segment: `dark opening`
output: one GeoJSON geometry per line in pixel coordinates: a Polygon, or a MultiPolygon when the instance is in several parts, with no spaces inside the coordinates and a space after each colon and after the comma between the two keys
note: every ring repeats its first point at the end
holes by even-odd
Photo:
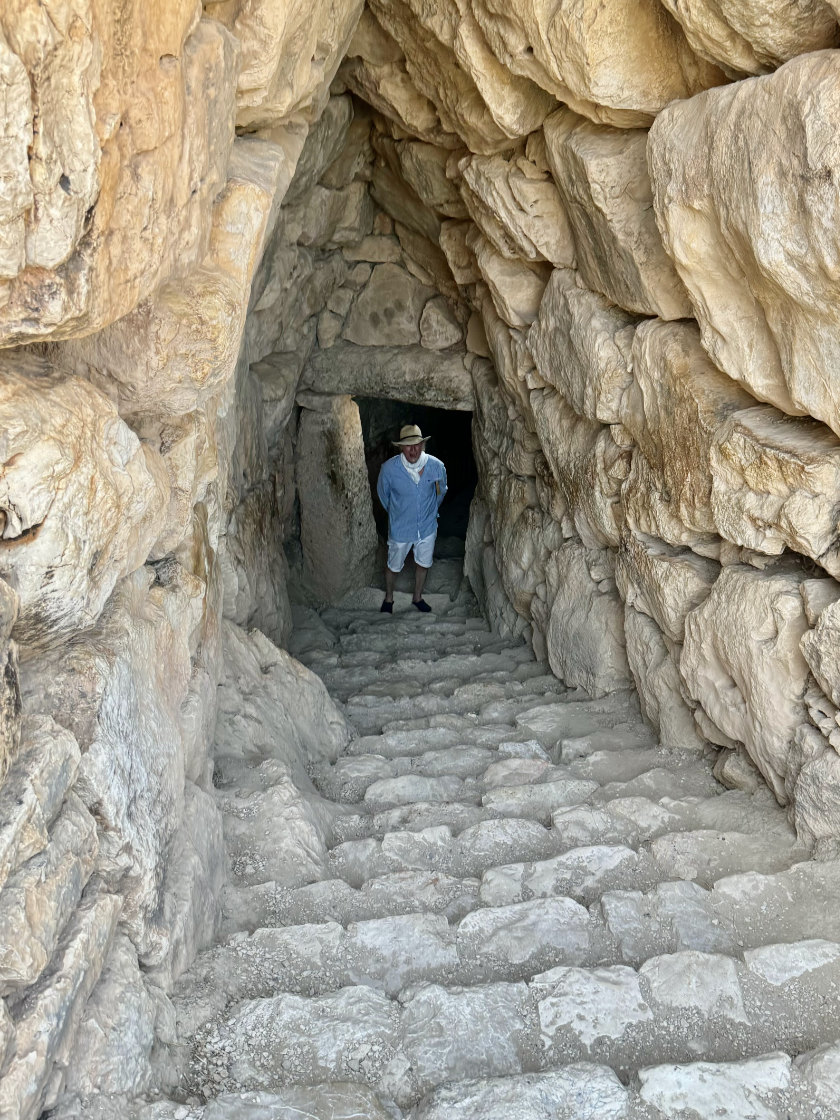
{"type": "Polygon", "coordinates": [[[424,434],[430,435],[427,451],[444,461],[447,472],[448,492],[441,507],[436,552],[440,556],[463,556],[470,506],[477,480],[477,474],[472,452],[471,435],[472,413],[415,405],[378,398],[355,398],[360,414],[377,531],[383,540],[387,537],[387,518],[376,496],[376,484],[380,468],[386,459],[398,453],[391,441],[398,438],[400,427],[411,423],[419,425],[424,434]]]}

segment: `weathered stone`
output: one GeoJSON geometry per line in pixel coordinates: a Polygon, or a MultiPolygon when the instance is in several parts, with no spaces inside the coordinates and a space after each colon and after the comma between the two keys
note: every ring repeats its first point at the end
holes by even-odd
{"type": "Polygon", "coordinates": [[[715,561],[699,556],[688,549],[672,548],[663,542],[623,528],[616,563],[615,577],[619,592],[627,605],[651,617],[665,636],[673,642],[683,642],[686,616],[706,599],[720,572],[720,567],[715,561]]]}
{"type": "Polygon", "coordinates": [[[778,567],[765,572],[737,565],[723,569],[708,598],[687,616],[680,670],[691,697],[701,705],[708,716],[730,739],[743,744],[780,801],[785,802],[784,782],[791,746],[797,727],[807,720],[803,700],[809,669],[799,647],[807,625],[799,592],[800,572],[778,567]]]}
{"type": "Polygon", "coordinates": [[[434,243],[438,241],[441,223],[440,217],[420,198],[401,176],[383,161],[379,161],[374,165],[371,183],[371,193],[378,206],[396,221],[429,239],[434,243]]]}
{"type": "Polygon", "coordinates": [[[690,316],[692,304],[666,252],[654,217],[646,157],[647,133],[606,128],[581,119],[569,110],[561,109],[546,120],[544,127],[547,158],[565,206],[576,246],[577,264],[583,282],[621,308],[643,315],[655,315],[667,320],[690,316]]]}
{"type": "Polygon", "coordinates": [[[147,964],[165,951],[168,935],[158,912],[161,882],[160,869],[183,812],[184,766],[180,720],[192,673],[191,636],[202,619],[204,583],[171,560],[165,572],[144,568],[120,582],[98,624],[86,638],[42,656],[29,665],[23,682],[25,696],[38,696],[38,704],[71,729],[84,753],[75,788],[101,824],[98,870],[105,882],[124,893],[123,921],[147,964]]]}
{"type": "Polygon", "coordinates": [[[21,700],[18,673],[17,644],[11,641],[10,636],[17,617],[18,607],[18,597],[12,588],[0,579],[0,787],[19,748],[21,736],[21,700]]]}
{"type": "Polygon", "coordinates": [[[406,346],[420,341],[419,321],[424,306],[433,293],[408,274],[404,269],[394,264],[380,264],[374,268],[369,282],[357,298],[346,321],[342,335],[345,340],[361,346],[406,346]]]}
{"type": "Polygon", "coordinates": [[[836,706],[840,700],[840,632],[840,604],[833,602],[820,613],[815,625],[804,634],[802,642],[802,651],[820,686],[836,706]]]}
{"type": "Polygon", "coordinates": [[[520,328],[528,327],[536,319],[539,307],[549,276],[549,265],[508,259],[496,250],[476,229],[467,238],[467,243],[474,253],[480,273],[488,285],[494,304],[499,315],[509,326],[520,328]]]}
{"type": "Polygon", "coordinates": [[[572,266],[575,260],[575,245],[563,203],[550,175],[525,156],[506,158],[500,155],[486,156],[473,155],[460,160],[461,193],[471,216],[498,251],[510,259],[522,258],[531,261],[549,261],[557,267],[572,266]]]}
{"type": "Polygon", "coordinates": [[[460,219],[468,218],[468,214],[457,184],[447,176],[447,166],[451,154],[449,149],[417,140],[396,141],[388,137],[376,135],[374,139],[374,150],[385,159],[392,171],[400,175],[423,202],[432,210],[443,216],[460,219]]]}
{"type": "Polygon", "coordinates": [[[513,407],[506,404],[505,398],[499,387],[498,376],[490,362],[480,360],[473,362],[472,375],[475,394],[476,423],[482,437],[499,457],[508,471],[514,474],[525,476],[534,474],[534,454],[539,448],[539,439],[526,429],[513,407]]]}
{"type": "Polygon", "coordinates": [[[807,843],[815,846],[836,844],[836,839],[840,825],[840,756],[815,729],[804,724],[797,732],[797,740],[801,746],[803,739],[810,739],[809,749],[803,752],[806,757],[791,788],[794,821],[798,835],[807,843]]]}
{"type": "Polygon", "coordinates": [[[528,333],[528,346],[541,377],[560,391],[580,415],[608,424],[620,422],[623,395],[632,383],[632,365],[631,350],[637,320],[600,295],[580,285],[574,272],[557,268],[551,275],[540,305],[538,316],[528,333]]]}
{"type": "Polygon", "coordinates": [[[423,283],[437,289],[440,294],[453,301],[458,301],[460,296],[445,254],[436,242],[397,221],[395,229],[401,247],[406,268],[423,283]]]}
{"type": "Polygon", "coordinates": [[[549,661],[554,673],[569,685],[581,687],[595,697],[629,686],[631,679],[626,657],[623,629],[623,609],[613,581],[613,563],[609,551],[586,549],[581,543],[571,540],[552,553],[546,565],[546,580],[549,593],[550,618],[546,634],[549,661]]]}
{"type": "Polygon", "coordinates": [[[478,281],[481,276],[473,251],[468,242],[468,235],[473,226],[471,222],[447,221],[442,223],[439,239],[440,246],[445,254],[454,279],[458,284],[465,285],[478,281]]]}
{"type": "Polygon", "coordinates": [[[483,343],[495,366],[501,391],[511,400],[529,431],[533,432],[535,428],[528,385],[534,373],[533,361],[526,345],[526,336],[524,332],[510,327],[498,316],[489,290],[482,284],[476,288],[476,299],[479,303],[484,331],[483,343]]]}
{"type": "Polygon", "coordinates": [[[560,394],[548,389],[531,391],[531,405],[542,450],[550,466],[577,533],[584,545],[589,548],[617,547],[619,542],[618,502],[622,480],[626,472],[625,453],[615,444],[607,428],[577,415],[560,394]]]}
{"type": "Polygon", "coordinates": [[[294,203],[305,197],[320,180],[322,175],[337,159],[347,143],[354,116],[352,100],[349,95],[330,97],[317,120],[309,130],[294,171],[294,176],[283,197],[284,204],[294,203]]]}
{"type": "Polygon", "coordinates": [[[216,20],[200,20],[197,0],[146,4],[127,15],[106,4],[87,14],[63,12],[53,3],[33,9],[25,20],[17,10],[3,10],[0,22],[4,43],[26,65],[33,102],[24,104],[19,64],[4,56],[11,84],[6,104],[16,127],[12,144],[4,143],[4,167],[10,157],[16,160],[37,115],[28,171],[10,167],[7,227],[16,276],[0,282],[0,337],[7,344],[48,337],[59,338],[95,331],[125,315],[161,283],[196,266],[206,250],[213,199],[222,185],[233,139],[236,42],[216,20]],[[25,260],[21,251],[21,207],[25,205],[25,260]]]}
{"type": "Polygon", "coordinates": [[[319,599],[327,602],[340,600],[350,589],[367,584],[375,557],[377,542],[358,406],[349,396],[328,398],[326,411],[303,410],[298,429],[296,469],[296,482],[300,505],[301,529],[305,581],[319,599]]]}
{"type": "Polygon", "coordinates": [[[670,106],[650,133],[649,151],[656,213],[667,247],[689,291],[707,350],[720,369],[748,386],[754,396],[790,414],[809,413],[840,432],[837,389],[823,374],[838,362],[838,314],[832,277],[837,253],[838,200],[827,186],[840,164],[840,144],[834,132],[840,60],[836,52],[826,50],[796,58],[774,74],[709,92],[690,104],[670,106]],[[765,122],[772,128],[773,143],[766,141],[765,122]],[[791,166],[803,168],[802,176],[791,177],[791,166]],[[815,252],[802,252],[805,244],[816,247],[815,252]]]}
{"type": "Polygon", "coordinates": [[[623,398],[623,423],[648,463],[664,502],[683,525],[697,533],[714,533],[716,528],[711,505],[712,479],[709,459],[718,428],[731,414],[752,405],[751,397],[713,366],[701,346],[699,332],[692,324],[651,321],[637,327],[632,348],[634,382],[623,398]]]}
{"type": "Polygon", "coordinates": [[[45,851],[29,860],[7,880],[0,895],[0,995],[17,994],[35,982],[51,959],[61,933],[78,903],[93,869],[97,853],[96,824],[77,796],[71,793],[50,833],[45,851]]]}
{"type": "Polygon", "coordinates": [[[374,208],[365,182],[352,182],[344,188],[333,190],[317,185],[300,201],[284,208],[282,214],[285,236],[288,241],[304,246],[319,249],[352,244],[371,232],[374,208]]]}
{"type": "Polygon", "coordinates": [[[457,134],[473,152],[487,153],[509,147],[511,139],[526,135],[538,127],[552,107],[551,98],[529,79],[512,75],[500,62],[488,45],[467,3],[448,0],[433,7],[411,0],[391,0],[386,4],[375,0],[372,9],[378,20],[397,41],[406,54],[406,66],[418,89],[435,104],[444,127],[457,134]]]}
{"type": "Polygon", "coordinates": [[[399,243],[396,238],[378,236],[370,234],[343,249],[343,254],[348,261],[367,261],[373,263],[399,263],[401,259],[401,253],[399,243]]]}
{"type": "Polygon", "coordinates": [[[351,343],[339,343],[326,352],[313,354],[303,374],[302,385],[319,393],[341,393],[370,397],[379,397],[450,409],[469,410],[473,409],[473,391],[471,379],[460,354],[429,351],[421,346],[389,347],[356,346],[351,343]]]}
{"type": "Polygon", "coordinates": [[[20,636],[27,650],[52,645],[96,621],[117,581],[144,563],[153,545],[169,495],[169,479],[158,454],[140,442],[106,398],[84,380],[53,373],[42,360],[14,355],[4,361],[0,423],[5,432],[0,444],[4,470],[0,500],[4,523],[0,545],[0,574],[13,581],[21,600],[15,634],[20,636]]]}
{"type": "Polygon", "coordinates": [[[812,558],[834,576],[840,578],[840,539],[834,495],[840,485],[840,441],[830,429],[810,419],[790,418],[765,405],[734,413],[718,429],[711,447],[710,462],[712,477],[711,507],[718,533],[738,545],[777,556],[787,547],[812,558]]]}
{"type": "Polygon", "coordinates": [[[703,0],[691,0],[688,4],[673,0],[663,0],[664,5],[681,24],[689,43],[698,55],[717,64],[737,78],[744,74],[759,74],[803,53],[837,45],[838,33],[836,17],[828,5],[819,0],[799,0],[793,5],[773,0],[703,0]]]}
{"type": "Polygon", "coordinates": [[[241,44],[241,59],[237,87],[237,126],[250,130],[289,121],[318,119],[328,95],[330,83],[348,46],[362,11],[362,0],[320,0],[316,5],[297,3],[277,5],[265,0],[249,3],[244,0],[210,0],[205,6],[208,15],[219,20],[235,34],[241,44]]]}
{"type": "Polygon", "coordinates": [[[463,331],[448,304],[440,297],[434,297],[427,302],[422,313],[419,325],[421,345],[428,349],[435,350],[447,349],[463,341],[463,331]]]}

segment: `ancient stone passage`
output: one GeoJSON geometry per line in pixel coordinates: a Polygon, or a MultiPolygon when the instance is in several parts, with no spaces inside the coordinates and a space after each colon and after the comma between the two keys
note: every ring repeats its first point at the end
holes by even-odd
{"type": "Polygon", "coordinates": [[[458,1117],[838,1120],[840,758],[840,0],[0,0],[0,1120],[253,1120],[458,1117]],[[369,484],[402,424],[428,423],[435,455],[455,430],[470,489],[444,507],[427,620],[402,598],[393,618],[380,618],[385,530],[369,484]]]}

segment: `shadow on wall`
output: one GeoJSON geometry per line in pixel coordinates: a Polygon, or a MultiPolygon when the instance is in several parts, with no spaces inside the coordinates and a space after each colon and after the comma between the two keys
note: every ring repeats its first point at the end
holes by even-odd
{"type": "Polygon", "coordinates": [[[387,459],[398,452],[391,442],[397,438],[401,427],[410,423],[418,424],[423,432],[431,436],[427,448],[428,452],[444,461],[447,470],[448,492],[440,511],[438,538],[457,538],[463,542],[466,536],[470,505],[477,482],[477,473],[472,451],[471,436],[472,413],[442,409],[377,398],[356,398],[361,420],[367,469],[370,483],[377,533],[383,539],[387,537],[387,517],[376,495],[376,484],[380,468],[387,459]]]}

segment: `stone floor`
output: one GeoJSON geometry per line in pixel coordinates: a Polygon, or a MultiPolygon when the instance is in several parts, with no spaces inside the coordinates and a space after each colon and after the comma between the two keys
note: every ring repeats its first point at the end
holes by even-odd
{"type": "Polygon", "coordinates": [[[564,688],[521,642],[498,640],[465,597],[430,594],[435,613],[422,617],[399,592],[393,617],[378,614],[381,592],[370,588],[297,630],[291,651],[322,678],[358,732],[344,756],[310,775],[334,809],[328,877],[296,887],[263,889],[249,923],[232,909],[225,941],[198,958],[175,992],[179,1042],[170,1053],[181,1099],[135,1106],[136,1120],[397,1120],[827,1120],[840,1115],[840,969],[840,879],[837,864],[811,862],[769,792],[726,791],[711,777],[712,758],[664,751],[642,721],[631,693],[594,701],[564,688]]]}

